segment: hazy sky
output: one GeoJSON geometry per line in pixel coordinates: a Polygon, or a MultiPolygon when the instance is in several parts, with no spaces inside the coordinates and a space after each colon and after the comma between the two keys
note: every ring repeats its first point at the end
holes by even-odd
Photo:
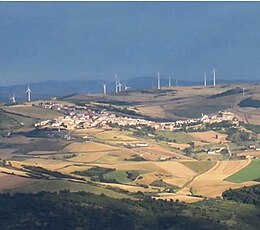
{"type": "Polygon", "coordinates": [[[260,2],[251,3],[247,2],[234,3],[222,2],[214,3],[166,2],[141,3],[135,2],[121,3],[61,2],[52,3],[44,2],[40,3],[32,2],[0,2],[0,85],[50,80],[91,79],[99,78],[111,79],[115,72],[123,79],[141,76],[154,76],[158,70],[163,78],[171,75],[184,80],[201,80],[204,71],[210,72],[214,65],[217,70],[218,77],[222,79],[260,79],[260,2]]]}

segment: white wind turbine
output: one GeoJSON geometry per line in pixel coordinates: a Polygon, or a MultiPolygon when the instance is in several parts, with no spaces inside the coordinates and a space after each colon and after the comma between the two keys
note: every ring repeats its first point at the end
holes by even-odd
{"type": "Polygon", "coordinates": [[[213,85],[215,88],[216,84],[216,70],[214,67],[212,71],[213,75],[213,85]]]}
{"type": "Polygon", "coordinates": [[[204,85],[206,88],[207,84],[207,75],[204,71],[204,85]]]}
{"type": "Polygon", "coordinates": [[[14,93],[13,95],[10,99],[14,105],[16,102],[16,98],[14,93]]]}
{"type": "Polygon", "coordinates": [[[243,93],[242,94],[244,98],[245,96],[245,90],[247,89],[243,88],[243,93]]]}
{"type": "Polygon", "coordinates": [[[106,83],[104,83],[103,85],[102,83],[103,89],[103,94],[107,94],[106,85],[106,83]]]}
{"type": "Polygon", "coordinates": [[[168,86],[171,87],[171,77],[169,75],[169,79],[168,86]]]}
{"type": "Polygon", "coordinates": [[[30,102],[31,100],[31,96],[32,92],[29,86],[29,84],[26,92],[27,94],[27,101],[30,102]]]}
{"type": "Polygon", "coordinates": [[[123,85],[119,82],[118,85],[118,91],[121,92],[122,90],[123,85]]]}
{"type": "Polygon", "coordinates": [[[160,73],[158,71],[157,76],[157,89],[160,90],[161,89],[160,80],[160,73]]]}
{"type": "Polygon", "coordinates": [[[126,83],[124,83],[124,90],[128,91],[126,90],[130,89],[129,85],[128,87],[126,83]]]}
{"type": "Polygon", "coordinates": [[[118,77],[116,73],[115,76],[115,88],[116,86],[115,90],[116,88],[116,93],[118,93],[118,77]]]}

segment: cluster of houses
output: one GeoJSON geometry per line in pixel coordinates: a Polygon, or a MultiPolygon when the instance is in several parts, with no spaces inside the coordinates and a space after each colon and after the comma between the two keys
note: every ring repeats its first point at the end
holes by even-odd
{"type": "Polygon", "coordinates": [[[34,127],[43,127],[64,128],[68,130],[81,129],[86,129],[96,127],[100,127],[105,129],[105,130],[109,129],[112,124],[124,127],[125,126],[135,126],[140,128],[143,126],[151,127],[157,130],[167,130],[172,131],[180,128],[184,125],[193,126],[199,130],[199,126],[207,124],[216,123],[226,121],[230,121],[235,125],[239,123],[238,119],[236,117],[233,113],[224,111],[212,116],[204,115],[200,118],[193,119],[181,120],[170,122],[156,122],[140,118],[136,118],[125,116],[121,116],[116,114],[110,113],[105,110],[100,111],[96,111],[87,107],[78,107],[74,106],[64,105],[60,103],[41,103],[39,105],[47,109],[52,109],[60,111],[65,115],[56,118],[52,120],[47,120],[36,123],[34,127]]]}
{"type": "Polygon", "coordinates": [[[219,111],[219,113],[215,115],[210,116],[201,114],[203,115],[202,116],[200,119],[200,120],[203,124],[207,124],[219,123],[225,121],[229,121],[233,123],[233,125],[238,125],[239,123],[239,119],[232,113],[228,111],[219,111]]]}

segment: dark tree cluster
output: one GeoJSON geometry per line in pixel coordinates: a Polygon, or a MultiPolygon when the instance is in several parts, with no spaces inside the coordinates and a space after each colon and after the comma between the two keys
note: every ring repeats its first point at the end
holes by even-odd
{"type": "Polygon", "coordinates": [[[256,185],[254,186],[246,187],[239,189],[230,189],[226,191],[223,193],[223,197],[229,200],[232,200],[243,203],[256,205],[260,207],[260,185],[256,185]]]}

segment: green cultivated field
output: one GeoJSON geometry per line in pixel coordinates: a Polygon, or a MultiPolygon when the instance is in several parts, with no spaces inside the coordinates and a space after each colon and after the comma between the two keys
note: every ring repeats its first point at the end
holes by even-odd
{"type": "Polygon", "coordinates": [[[252,180],[260,178],[260,160],[253,160],[248,166],[238,172],[227,178],[226,179],[227,181],[234,182],[238,183],[248,181],[252,181],[252,180]]]}
{"type": "Polygon", "coordinates": [[[205,172],[211,168],[216,164],[216,162],[210,161],[187,161],[183,162],[180,162],[184,165],[191,169],[195,172],[197,173],[201,173],[205,172]]]}
{"type": "Polygon", "coordinates": [[[126,171],[122,170],[117,170],[115,171],[114,171],[107,173],[103,175],[105,179],[114,179],[119,183],[127,183],[131,181],[127,176],[127,175],[126,171]]]}
{"type": "Polygon", "coordinates": [[[156,131],[156,135],[165,137],[167,138],[176,140],[177,143],[189,143],[193,141],[194,141],[198,140],[196,139],[190,135],[184,132],[180,132],[166,131],[156,131]]]}

